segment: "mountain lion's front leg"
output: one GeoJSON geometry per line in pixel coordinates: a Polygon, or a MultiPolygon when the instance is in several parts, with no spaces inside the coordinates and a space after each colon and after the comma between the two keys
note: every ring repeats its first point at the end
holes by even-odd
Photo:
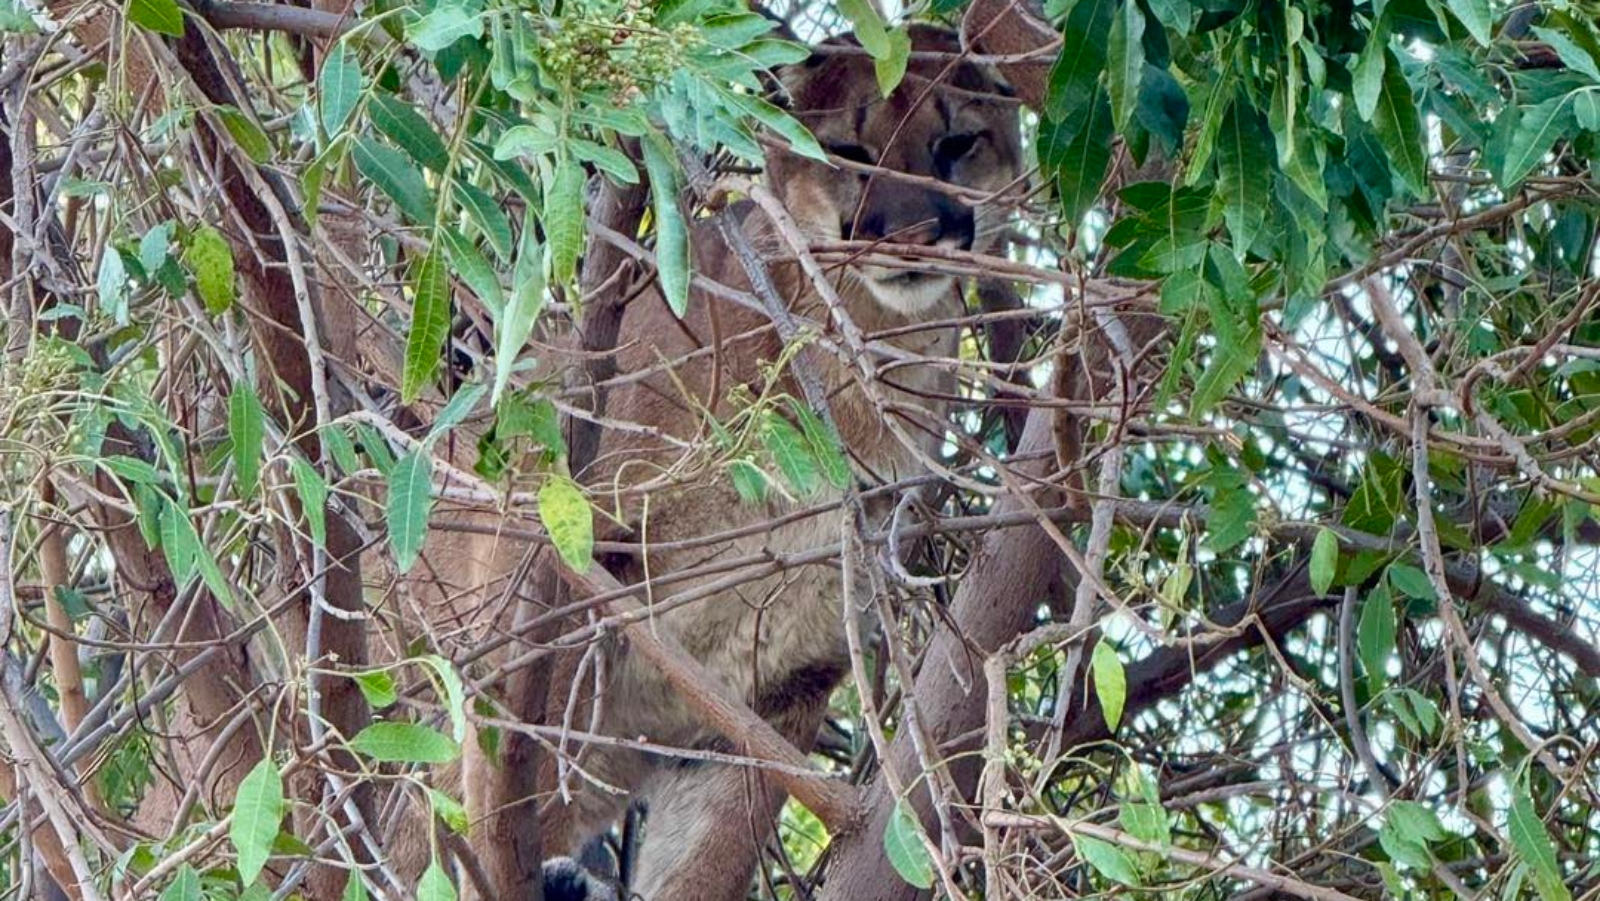
{"type": "MultiPolygon", "coordinates": [[[[691,761],[665,763],[646,791],[648,814],[633,892],[646,901],[743,901],[764,847],[773,836],[777,816],[787,797],[774,780],[758,768],[691,761]]],[[[774,725],[802,749],[810,748],[826,711],[826,698],[802,708],[786,711],[774,725]]]]}

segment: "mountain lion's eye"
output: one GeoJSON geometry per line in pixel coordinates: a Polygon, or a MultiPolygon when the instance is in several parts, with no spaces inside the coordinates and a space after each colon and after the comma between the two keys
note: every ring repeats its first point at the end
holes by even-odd
{"type": "Polygon", "coordinates": [[[947,136],[936,141],[933,149],[936,165],[947,166],[956,163],[968,156],[985,136],[981,131],[947,136]]]}
{"type": "Polygon", "coordinates": [[[850,143],[831,143],[826,146],[826,150],[831,154],[851,161],[870,165],[874,165],[876,161],[872,153],[862,145],[850,143]]]}

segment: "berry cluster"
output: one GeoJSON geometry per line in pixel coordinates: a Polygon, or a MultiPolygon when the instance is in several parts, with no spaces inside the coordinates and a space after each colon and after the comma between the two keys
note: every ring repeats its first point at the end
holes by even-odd
{"type": "Polygon", "coordinates": [[[553,20],[538,53],[547,73],[581,92],[609,93],[621,101],[632,100],[649,88],[669,78],[683,64],[684,49],[699,38],[692,24],[682,23],[665,30],[654,27],[654,8],[640,0],[625,0],[619,5],[607,3],[590,4],[579,13],[553,20]]]}

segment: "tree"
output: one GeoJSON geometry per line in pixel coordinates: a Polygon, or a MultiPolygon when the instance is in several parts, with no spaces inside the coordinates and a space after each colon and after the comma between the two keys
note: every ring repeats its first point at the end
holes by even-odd
{"type": "MultiPolygon", "coordinates": [[[[855,535],[886,563],[880,622],[809,761],[742,707],[714,708],[692,660],[640,628],[630,640],[754,764],[784,763],[790,802],[758,892],[782,898],[1068,897],[1101,892],[1247,898],[1580,898],[1600,887],[1596,583],[1600,361],[1594,172],[1600,126],[1600,36],[1584,3],[1242,0],[936,0],[890,15],[868,3],[661,2],[296,4],[153,0],[104,5],[0,0],[0,291],[8,311],[0,392],[0,781],[6,842],[0,887],[16,897],[453,897],[453,885],[539,890],[533,805],[509,803],[471,824],[447,775],[464,752],[500,762],[488,799],[514,803],[538,754],[568,753],[572,724],[543,722],[549,655],[503,648],[591,640],[603,630],[538,605],[602,610],[631,591],[596,567],[581,473],[600,432],[626,288],[656,278],[678,302],[688,298],[687,224],[722,214],[716,176],[750,171],[773,146],[822,152],[766,94],[768,71],[806,58],[802,39],[853,29],[887,88],[905,71],[907,20],[943,21],[1017,89],[1036,162],[1005,256],[895,248],[972,281],[961,412],[948,423],[947,485],[927,519],[855,535]],[[510,636],[491,633],[436,565],[492,517],[501,535],[557,555],[510,636]],[[404,855],[392,828],[406,803],[440,825],[404,855]],[[582,349],[565,384],[534,363],[562,341],[582,349]]],[[[878,248],[846,242],[810,248],[824,265],[878,248]]],[[[783,469],[757,453],[746,465],[781,490],[783,469]]],[[[800,450],[828,466],[838,449],[813,441],[800,450]]]]}

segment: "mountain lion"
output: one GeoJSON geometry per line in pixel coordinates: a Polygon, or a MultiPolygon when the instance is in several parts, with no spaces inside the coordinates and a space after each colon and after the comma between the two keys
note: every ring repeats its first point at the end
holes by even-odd
{"type": "MultiPolygon", "coordinates": [[[[834,484],[798,501],[770,485],[763,500],[742,499],[727,471],[704,448],[719,443],[711,423],[729,423],[758,398],[780,392],[806,404],[795,378],[772,367],[792,356],[765,312],[696,288],[681,320],[653,287],[627,303],[616,356],[619,372],[650,374],[612,386],[605,412],[607,426],[593,465],[581,475],[602,509],[623,511],[621,524],[599,519],[596,538],[640,541],[646,551],[606,562],[625,585],[652,579],[657,603],[728,577],[715,563],[766,554],[778,557],[840,545],[838,511],[758,525],[844,495],[834,484]],[[696,567],[709,572],[661,584],[664,577],[696,567]]],[[[764,182],[812,243],[851,240],[963,250],[992,248],[1007,219],[1003,201],[973,204],[970,199],[1001,192],[1017,180],[1022,158],[1017,107],[995,75],[962,58],[957,37],[936,27],[913,26],[909,74],[891,97],[881,97],[872,60],[852,41],[829,41],[808,61],[780,73],[786,105],[834,157],[918,177],[910,180],[770,150],[764,182]]],[[[785,796],[759,769],[646,754],[612,745],[572,743],[570,770],[546,755],[537,781],[543,849],[549,854],[575,854],[637,802],[646,810],[644,834],[626,890],[648,901],[735,901],[744,897],[785,796]]],[[[898,356],[865,388],[861,371],[818,347],[807,356],[858,483],[885,484],[926,473],[923,460],[937,455],[956,381],[950,366],[923,362],[959,358],[959,329],[916,325],[951,321],[966,312],[960,283],[947,275],[887,265],[848,263],[827,271],[843,311],[863,335],[893,330],[886,343],[898,356]]],[[[652,626],[670,636],[803,751],[812,746],[832,692],[849,669],[842,579],[837,561],[791,567],[687,603],[655,606],[652,626]]],[[[670,746],[736,752],[700,723],[653,669],[619,643],[605,642],[597,655],[574,652],[556,666],[545,723],[670,746]]],[[[748,204],[730,209],[792,315],[830,324],[830,311],[771,218],[748,204]]],[[[752,289],[735,251],[704,223],[693,233],[694,272],[742,293],[752,289]]],[[[556,901],[599,894],[598,882],[561,860],[547,870],[546,890],[556,901]]],[[[872,596],[864,584],[850,594],[858,605],[872,596]]]]}

